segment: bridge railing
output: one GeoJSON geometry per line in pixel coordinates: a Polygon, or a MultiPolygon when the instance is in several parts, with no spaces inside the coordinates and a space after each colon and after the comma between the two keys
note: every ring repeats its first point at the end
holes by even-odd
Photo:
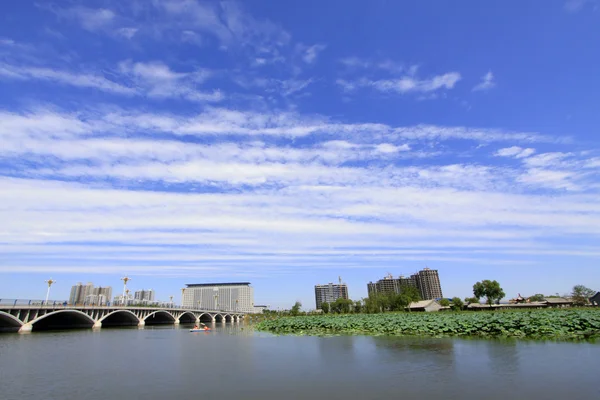
{"type": "Polygon", "coordinates": [[[60,307],[64,307],[68,306],[68,302],[65,300],[47,300],[49,301],[34,299],[6,299],[0,298],[0,306],[25,307],[60,307]]]}
{"type": "Polygon", "coordinates": [[[64,308],[104,308],[135,309],[145,308],[152,309],[168,309],[215,313],[221,313],[244,314],[244,312],[232,310],[220,310],[192,307],[184,307],[180,305],[172,304],[140,305],[135,304],[121,305],[117,303],[110,302],[98,304],[93,303],[69,304],[67,300],[48,300],[48,301],[36,299],[8,299],[0,298],[0,307],[7,308],[49,308],[53,309],[64,308]]]}

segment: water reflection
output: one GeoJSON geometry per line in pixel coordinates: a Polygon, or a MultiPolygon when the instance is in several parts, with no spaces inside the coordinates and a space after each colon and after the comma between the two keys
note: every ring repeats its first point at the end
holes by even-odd
{"type": "Polygon", "coordinates": [[[30,398],[99,399],[141,398],[145,400],[194,397],[247,400],[312,399],[377,399],[400,398],[404,400],[437,398],[460,399],[483,398],[490,400],[511,398],[526,399],[585,399],[600,398],[600,391],[593,371],[600,353],[600,345],[586,344],[448,339],[350,336],[324,337],[277,336],[253,331],[252,325],[215,323],[209,333],[189,333],[190,326],[146,326],[144,330],[122,328],[93,331],[48,332],[28,335],[4,335],[0,337],[0,370],[2,374],[1,399],[30,398]]]}

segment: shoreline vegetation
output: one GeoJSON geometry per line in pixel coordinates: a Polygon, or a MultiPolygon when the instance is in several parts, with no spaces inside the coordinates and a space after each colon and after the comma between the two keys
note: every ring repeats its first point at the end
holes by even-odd
{"type": "Polygon", "coordinates": [[[260,321],[256,325],[256,329],[276,334],[305,335],[322,335],[341,334],[407,336],[502,338],[515,338],[545,340],[576,340],[600,338],[600,309],[562,309],[560,310],[532,310],[477,312],[414,313],[404,312],[377,314],[359,314],[288,316],[260,321]]]}

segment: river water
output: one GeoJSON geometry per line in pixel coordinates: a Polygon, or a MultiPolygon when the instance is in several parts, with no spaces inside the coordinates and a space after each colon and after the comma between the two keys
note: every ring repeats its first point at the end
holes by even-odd
{"type": "Polygon", "coordinates": [[[434,399],[587,399],[600,399],[599,367],[600,344],[417,338],[351,336],[319,337],[278,336],[257,332],[242,325],[217,325],[212,332],[191,333],[184,327],[157,327],[67,331],[0,335],[0,399],[62,399],[110,400],[115,399],[262,399],[434,399]]]}

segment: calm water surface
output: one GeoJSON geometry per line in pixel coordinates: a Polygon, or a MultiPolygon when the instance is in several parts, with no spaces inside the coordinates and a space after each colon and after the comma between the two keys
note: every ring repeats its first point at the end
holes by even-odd
{"type": "Polygon", "coordinates": [[[0,399],[102,399],[278,399],[434,399],[600,399],[600,382],[598,372],[600,344],[502,341],[347,336],[322,338],[316,337],[273,336],[236,325],[217,326],[211,333],[190,333],[185,329],[170,327],[147,327],[143,329],[104,329],[97,331],[74,331],[0,335],[0,399]]]}

